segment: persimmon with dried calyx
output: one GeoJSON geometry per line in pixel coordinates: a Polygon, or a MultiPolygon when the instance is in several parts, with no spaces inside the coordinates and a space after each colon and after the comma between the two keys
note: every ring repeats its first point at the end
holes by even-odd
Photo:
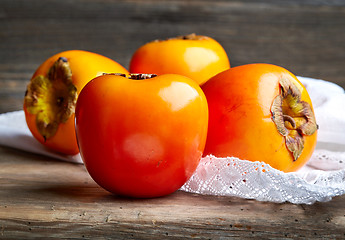
{"type": "Polygon", "coordinates": [[[76,110],[76,129],[81,156],[90,175],[99,185],[110,192],[120,195],[135,197],[156,197],[169,194],[179,189],[193,174],[201,158],[205,144],[208,125],[208,108],[206,99],[199,85],[189,78],[175,74],[165,74],[158,76],[147,74],[139,74],[121,75],[109,74],[95,78],[86,85],[78,98],[76,110]]]}
{"type": "Polygon", "coordinates": [[[77,99],[79,93],[86,83],[95,77],[103,73],[114,72],[128,73],[128,71],[118,63],[104,56],[94,53],[78,50],[72,50],[59,53],[47,59],[36,71],[33,75],[27,89],[24,100],[24,110],[27,124],[34,137],[41,143],[50,149],[61,153],[73,155],[79,153],[74,125],[75,107],[77,99]]]}
{"type": "Polygon", "coordinates": [[[209,104],[209,130],[204,155],[212,154],[219,157],[232,156],[251,161],[261,161],[269,164],[276,169],[286,172],[295,171],[304,165],[311,156],[316,144],[318,127],[316,123],[311,100],[305,88],[291,72],[281,67],[268,64],[249,64],[235,67],[218,74],[205,83],[202,87],[209,104]]]}
{"type": "Polygon", "coordinates": [[[189,35],[172,38],[165,40],[156,40],[149,42],[137,49],[131,59],[129,71],[132,73],[141,73],[168,74],[170,73],[183,75],[191,78],[200,85],[205,82],[211,77],[224,70],[230,68],[230,65],[228,57],[223,47],[217,41],[210,37],[192,34],[189,35]]]}

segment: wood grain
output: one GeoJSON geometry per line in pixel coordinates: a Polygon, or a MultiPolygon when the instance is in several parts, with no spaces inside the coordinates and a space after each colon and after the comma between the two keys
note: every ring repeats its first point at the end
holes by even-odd
{"type": "Polygon", "coordinates": [[[98,187],[89,176],[83,165],[61,162],[56,160],[3,147],[0,148],[0,239],[108,239],[112,238],[123,239],[164,239],[168,237],[175,239],[222,239],[237,238],[242,239],[255,238],[262,239],[273,238],[280,239],[284,238],[297,239],[341,239],[345,237],[345,196],[337,197],[329,202],[310,205],[277,204],[230,197],[202,196],[179,191],[166,197],[151,199],[133,199],[123,198],[113,195],[98,187]]]}
{"type": "Polygon", "coordinates": [[[345,2],[341,0],[322,0],[318,1],[308,0],[276,0],[244,0],[217,0],[209,1],[205,0],[189,1],[180,0],[168,1],[151,0],[147,1],[133,0],[119,0],[115,1],[105,0],[72,0],[68,1],[50,0],[1,0],[0,6],[0,113],[3,112],[21,109],[26,85],[37,67],[46,59],[57,52],[70,49],[84,49],[105,55],[128,67],[131,55],[141,45],[154,39],[163,39],[193,32],[213,37],[223,45],[229,56],[232,66],[258,62],[272,63],[286,68],[298,75],[325,79],[345,87],[345,2]]]}

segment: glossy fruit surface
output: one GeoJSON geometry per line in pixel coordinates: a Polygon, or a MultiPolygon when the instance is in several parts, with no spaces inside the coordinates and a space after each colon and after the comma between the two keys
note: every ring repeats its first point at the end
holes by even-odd
{"type": "Polygon", "coordinates": [[[100,186],[109,191],[116,194],[134,197],[157,197],[172,193],[181,187],[194,172],[201,158],[206,140],[208,121],[208,108],[206,99],[200,87],[192,80],[181,75],[171,74],[156,76],[138,74],[126,76],[112,75],[100,76],[89,82],[82,91],[77,101],[76,116],[76,129],[81,156],[90,175],[100,186]]]}
{"type": "Polygon", "coordinates": [[[104,56],[86,51],[74,50],[59,53],[49,58],[37,69],[28,85],[24,101],[24,110],[27,124],[31,132],[36,139],[45,146],[54,151],[66,154],[75,154],[79,152],[75,133],[74,118],[75,106],[78,95],[81,90],[87,82],[103,73],[119,72],[120,73],[129,73],[126,69],[116,62],[104,56]]]}
{"type": "Polygon", "coordinates": [[[209,130],[204,155],[212,154],[219,157],[232,156],[252,161],[262,161],[277,169],[287,172],[296,170],[303,166],[310,157],[316,145],[317,129],[311,101],[305,88],[292,73],[281,67],[268,64],[248,64],[227,70],[215,76],[205,83],[202,87],[209,104],[209,130]]]}
{"type": "Polygon", "coordinates": [[[140,73],[167,74],[171,73],[183,75],[191,78],[200,85],[205,82],[211,77],[224,70],[230,68],[230,65],[228,57],[222,46],[215,40],[209,37],[191,34],[185,36],[167,39],[168,40],[156,40],[148,43],[140,47],[134,54],[131,59],[129,72],[134,73],[140,73]]]}

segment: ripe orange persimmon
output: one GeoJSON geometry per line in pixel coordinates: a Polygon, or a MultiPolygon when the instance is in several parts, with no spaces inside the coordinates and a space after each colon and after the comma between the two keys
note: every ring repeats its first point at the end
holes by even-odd
{"type": "Polygon", "coordinates": [[[209,104],[209,126],[204,155],[212,154],[219,157],[232,156],[252,161],[261,161],[269,164],[275,168],[287,172],[294,171],[302,167],[311,156],[316,144],[317,134],[317,126],[314,115],[311,100],[305,88],[293,74],[281,67],[268,64],[249,64],[230,69],[218,74],[205,83],[202,87],[209,104]]]}
{"type": "Polygon", "coordinates": [[[50,149],[61,153],[70,154],[77,154],[79,151],[76,138],[74,122],[75,110],[76,101],[79,93],[86,83],[97,76],[110,72],[125,73],[129,73],[126,69],[116,62],[104,56],[94,53],[78,50],[72,50],[59,53],[49,58],[40,66],[33,75],[27,89],[24,100],[24,110],[27,124],[34,137],[41,143],[50,149]]]}
{"type": "Polygon", "coordinates": [[[166,74],[158,76],[147,74],[116,75],[110,74],[98,77],[90,81],[82,90],[78,99],[76,109],[76,129],[81,156],[90,175],[100,186],[113,193],[133,197],[155,197],[167,195],[179,189],[193,174],[202,156],[206,139],[208,124],[208,107],[206,99],[199,85],[189,78],[175,74],[166,74]]]}
{"type": "Polygon", "coordinates": [[[230,65],[228,57],[222,46],[215,40],[209,37],[192,34],[165,40],[156,40],[148,43],[138,48],[132,57],[129,70],[132,73],[140,73],[167,74],[171,73],[183,75],[191,78],[200,85],[205,82],[211,77],[224,70],[230,68],[230,65]]]}

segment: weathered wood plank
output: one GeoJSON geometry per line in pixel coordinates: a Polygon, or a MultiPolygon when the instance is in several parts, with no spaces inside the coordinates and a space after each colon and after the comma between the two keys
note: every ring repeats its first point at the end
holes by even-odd
{"type": "Polygon", "coordinates": [[[330,202],[308,205],[278,204],[228,197],[203,196],[179,191],[166,197],[151,199],[131,199],[114,196],[97,186],[89,176],[83,166],[59,161],[2,147],[0,149],[0,239],[31,239],[35,238],[52,239],[64,239],[69,238],[84,239],[107,238],[132,239],[163,239],[167,237],[174,239],[180,239],[199,238],[203,239],[252,238],[277,238],[306,239],[314,238],[335,239],[345,238],[345,196],[337,197],[330,202]]]}
{"type": "MultiPolygon", "coordinates": [[[[88,1],[76,0],[67,1],[49,0],[1,0],[0,5],[0,82],[10,80],[27,82],[35,70],[46,58],[60,51],[71,49],[82,49],[100,53],[116,60],[127,68],[131,55],[140,45],[157,38],[166,38],[193,32],[213,37],[223,45],[229,56],[232,66],[256,62],[264,62],[280,65],[290,70],[295,74],[328,80],[345,87],[345,2],[340,0],[306,1],[293,0],[289,1],[255,0],[240,1],[236,0],[225,1],[219,0],[209,1],[205,0],[191,1],[176,0],[172,1],[152,0],[148,1],[130,0],[115,1],[101,0],[88,1]]],[[[0,112],[21,109],[22,100],[17,93],[26,91],[24,85],[16,85],[0,96],[0,102],[10,101],[8,105],[1,103],[0,112]]]]}

